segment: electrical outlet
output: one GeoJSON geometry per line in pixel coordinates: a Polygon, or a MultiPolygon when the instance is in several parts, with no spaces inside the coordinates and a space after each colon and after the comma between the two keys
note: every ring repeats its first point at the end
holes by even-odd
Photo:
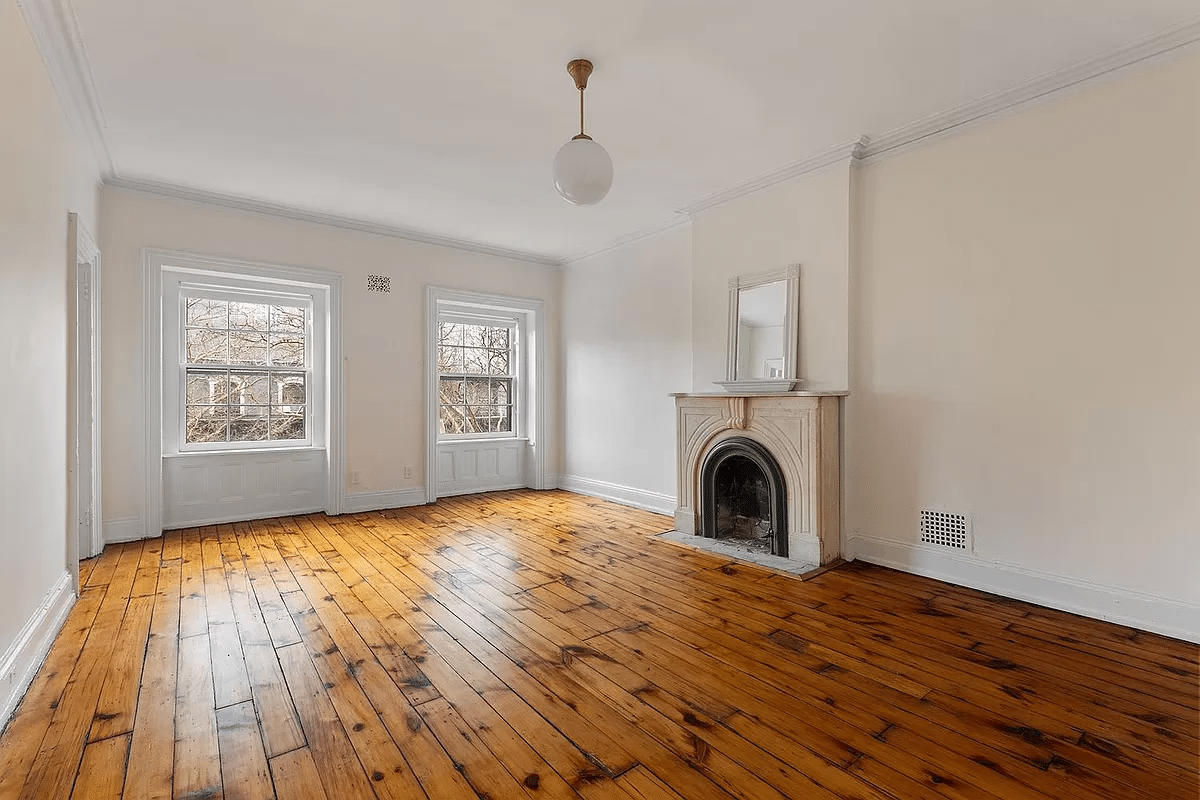
{"type": "Polygon", "coordinates": [[[413,466],[409,465],[404,467],[404,476],[407,480],[413,478],[414,474],[414,470],[413,466]]]}
{"type": "Polygon", "coordinates": [[[350,482],[352,485],[356,485],[360,483],[361,479],[361,472],[358,470],[352,470],[350,474],[350,482]]]}

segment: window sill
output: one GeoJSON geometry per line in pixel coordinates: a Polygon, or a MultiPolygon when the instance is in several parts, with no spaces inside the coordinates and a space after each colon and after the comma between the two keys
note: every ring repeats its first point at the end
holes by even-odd
{"type": "Polygon", "coordinates": [[[234,455],[251,455],[322,452],[326,450],[325,446],[306,445],[293,447],[265,447],[191,450],[179,452],[163,452],[164,459],[219,455],[225,456],[234,455]]]}
{"type": "Polygon", "coordinates": [[[452,438],[439,438],[437,442],[438,446],[449,445],[477,445],[481,443],[529,443],[529,437],[504,437],[476,436],[464,435],[464,436],[452,438]]]}

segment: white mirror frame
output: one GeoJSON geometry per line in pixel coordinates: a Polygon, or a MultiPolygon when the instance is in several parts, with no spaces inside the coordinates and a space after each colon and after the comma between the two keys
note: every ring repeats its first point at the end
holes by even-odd
{"type": "Polygon", "coordinates": [[[798,363],[799,341],[799,290],[800,264],[795,264],[779,270],[732,278],[729,282],[729,302],[727,380],[715,382],[730,392],[784,392],[793,390],[799,381],[798,363]],[[786,309],[784,323],[784,366],[782,378],[768,379],[737,379],[737,366],[739,323],[739,291],[779,281],[786,281],[786,309]]]}

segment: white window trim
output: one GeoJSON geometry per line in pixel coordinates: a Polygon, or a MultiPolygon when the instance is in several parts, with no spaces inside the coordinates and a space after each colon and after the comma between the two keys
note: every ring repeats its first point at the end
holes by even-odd
{"type": "MultiPolygon", "coordinates": [[[[435,321],[434,334],[438,338],[438,328],[442,322],[493,327],[507,327],[515,332],[515,341],[510,342],[510,359],[515,359],[517,371],[510,370],[505,376],[476,375],[465,373],[437,373],[438,377],[445,374],[466,378],[502,377],[511,379],[510,399],[512,423],[510,431],[451,434],[440,431],[440,391],[439,396],[439,415],[434,417],[440,443],[482,440],[504,440],[527,439],[525,433],[526,417],[525,408],[528,398],[525,391],[528,369],[527,364],[529,348],[526,339],[526,314],[513,312],[507,315],[487,314],[477,315],[455,311],[439,311],[435,321]]],[[[437,365],[437,352],[435,347],[433,364],[437,365]]]]}
{"type": "MultiPolygon", "coordinates": [[[[177,380],[173,383],[164,375],[163,449],[166,456],[184,453],[231,452],[248,450],[293,449],[326,446],[329,437],[325,427],[325,406],[324,375],[318,380],[314,372],[314,361],[325,362],[325,336],[314,337],[314,330],[324,334],[324,325],[315,325],[313,315],[318,313],[327,318],[325,291],[311,287],[291,286],[292,291],[283,291],[278,281],[250,280],[228,275],[219,277],[210,272],[201,275],[193,271],[168,266],[163,268],[164,282],[163,325],[178,332],[183,332],[183,306],[185,297],[200,297],[237,302],[261,303],[274,301],[280,304],[305,307],[309,311],[306,332],[305,365],[273,370],[305,374],[309,393],[305,417],[305,438],[294,440],[259,440],[240,442],[187,443],[181,434],[186,410],[186,370],[183,335],[177,337],[178,352],[172,358],[165,355],[164,370],[169,368],[177,370],[177,380]],[[168,303],[168,296],[175,298],[176,304],[168,303]]],[[[272,371],[268,368],[238,367],[234,371],[272,371]]],[[[229,365],[192,365],[202,370],[210,366],[218,370],[229,365]]]]}
{"type": "Polygon", "coordinates": [[[145,276],[143,287],[144,336],[142,346],[142,369],[144,381],[145,468],[143,519],[147,538],[161,535],[163,528],[163,493],[162,466],[164,455],[162,428],[163,374],[162,334],[163,319],[162,308],[164,268],[188,269],[256,277],[311,286],[327,292],[327,376],[325,388],[328,418],[326,512],[332,515],[341,514],[345,500],[344,478],[346,425],[344,401],[344,377],[341,338],[341,276],[333,272],[230,259],[155,248],[144,248],[142,253],[145,276]]]}
{"type": "Polygon", "coordinates": [[[524,321],[526,354],[522,384],[526,399],[522,436],[502,436],[497,438],[528,440],[530,453],[529,487],[536,489],[546,489],[546,448],[548,434],[547,381],[545,370],[547,342],[545,332],[545,302],[541,300],[479,293],[432,286],[426,287],[426,449],[425,468],[426,504],[437,500],[437,449],[439,444],[454,445],[484,438],[484,435],[444,437],[439,436],[438,412],[440,401],[438,388],[437,351],[437,331],[440,306],[450,306],[455,313],[496,318],[498,312],[522,316],[524,321]]]}

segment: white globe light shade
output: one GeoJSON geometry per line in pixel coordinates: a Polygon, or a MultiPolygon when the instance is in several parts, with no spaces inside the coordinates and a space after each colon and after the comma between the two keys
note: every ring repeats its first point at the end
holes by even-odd
{"type": "Polygon", "coordinates": [[[575,138],[563,145],[554,158],[553,171],[555,185],[559,193],[566,201],[575,205],[591,205],[600,202],[606,195],[611,187],[613,178],[613,166],[611,158],[603,147],[589,138],[575,138]]]}

